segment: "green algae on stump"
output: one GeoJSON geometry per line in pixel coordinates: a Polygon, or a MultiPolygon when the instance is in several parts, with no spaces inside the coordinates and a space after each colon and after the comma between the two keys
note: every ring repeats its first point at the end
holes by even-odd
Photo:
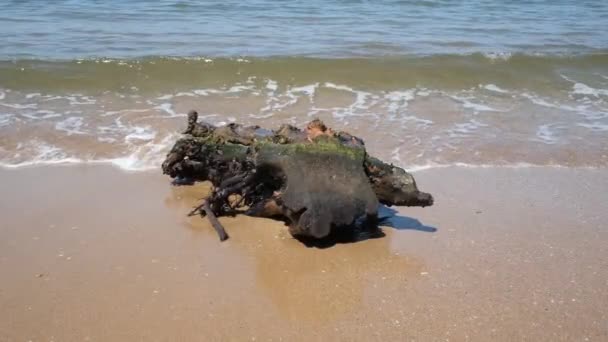
{"type": "Polygon", "coordinates": [[[336,233],[342,233],[362,228],[373,230],[377,228],[378,208],[380,203],[387,205],[428,206],[433,204],[433,196],[418,190],[414,178],[403,169],[383,162],[367,154],[363,140],[346,132],[336,132],[326,126],[319,120],[312,120],[303,131],[287,124],[274,131],[266,130],[256,126],[244,126],[234,123],[220,127],[197,122],[198,114],[192,110],[188,115],[188,126],[182,138],[177,141],[162,164],[163,172],[182,184],[197,181],[210,181],[214,187],[212,194],[190,213],[207,215],[223,241],[229,237],[216,217],[242,213],[246,215],[281,219],[288,224],[290,233],[295,236],[322,239],[336,233]]]}

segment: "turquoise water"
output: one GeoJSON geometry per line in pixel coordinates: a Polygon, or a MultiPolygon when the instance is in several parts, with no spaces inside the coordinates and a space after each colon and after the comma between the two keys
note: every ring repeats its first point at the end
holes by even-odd
{"type": "Polygon", "coordinates": [[[524,1],[453,1],[449,0],[409,1],[386,0],[368,1],[342,0],[274,1],[268,0],[228,1],[116,1],[71,0],[47,1],[4,0],[0,4],[0,58],[69,59],[91,57],[108,57],[131,58],[145,56],[291,56],[340,57],[416,54],[495,53],[515,52],[538,53],[586,53],[608,48],[608,0],[571,1],[558,0],[524,1]]]}

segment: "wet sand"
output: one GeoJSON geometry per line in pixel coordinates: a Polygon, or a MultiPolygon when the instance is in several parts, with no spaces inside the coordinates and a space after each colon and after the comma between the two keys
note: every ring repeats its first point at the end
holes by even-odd
{"type": "Polygon", "coordinates": [[[421,171],[415,174],[420,188],[435,195],[436,205],[429,208],[399,208],[382,238],[324,248],[308,248],[291,238],[281,222],[243,217],[222,219],[232,239],[220,244],[208,221],[184,216],[204,193],[206,187],[170,187],[168,179],[155,173],[126,173],[110,167],[94,166],[42,167],[0,171],[0,341],[39,341],[310,340],[409,340],[496,341],[533,340],[596,341],[608,339],[608,191],[608,170],[549,168],[500,169],[486,168],[450,168],[421,171]]]}

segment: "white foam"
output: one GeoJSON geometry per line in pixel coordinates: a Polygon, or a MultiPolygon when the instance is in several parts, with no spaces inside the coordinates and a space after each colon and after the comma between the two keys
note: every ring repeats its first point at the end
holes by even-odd
{"type": "Polygon", "coordinates": [[[592,131],[597,132],[607,132],[608,130],[608,124],[604,124],[599,122],[594,122],[590,123],[577,123],[577,127],[578,126],[584,127],[592,131]]]}
{"type": "Polygon", "coordinates": [[[429,127],[435,123],[432,120],[420,118],[416,116],[412,115],[404,115],[406,116],[402,116],[398,119],[406,121],[412,121],[416,123],[416,128],[419,129],[424,129],[429,127]]]}
{"type": "MultiPolygon", "coordinates": [[[[33,155],[25,161],[0,162],[0,166],[8,168],[16,168],[37,165],[66,164],[69,163],[78,163],[82,160],[68,156],[62,149],[58,147],[40,140],[34,139],[24,144],[20,143],[18,146],[19,150],[24,149],[33,155]]],[[[21,157],[22,152],[13,153],[13,158],[17,158],[21,157]]]]}
{"type": "Polygon", "coordinates": [[[55,128],[56,130],[65,131],[68,136],[73,135],[83,135],[88,133],[81,129],[84,125],[83,117],[69,117],[64,120],[56,123],[55,128]]]}
{"type": "Polygon", "coordinates": [[[25,98],[27,99],[31,99],[35,97],[40,97],[42,96],[41,93],[28,93],[30,94],[26,94],[25,98]]]}
{"type": "Polygon", "coordinates": [[[278,83],[276,81],[268,79],[266,85],[266,89],[272,92],[275,92],[278,88],[278,83]]]}
{"type": "Polygon", "coordinates": [[[6,95],[6,93],[4,91],[0,90],[0,100],[1,100],[5,99],[6,95]]]}
{"type": "Polygon", "coordinates": [[[510,92],[497,86],[493,84],[487,84],[485,85],[480,85],[481,88],[494,92],[499,93],[505,94],[510,92]]]}
{"type": "Polygon", "coordinates": [[[451,95],[450,97],[460,103],[461,103],[462,107],[468,109],[472,109],[474,112],[489,111],[499,112],[503,110],[501,110],[494,108],[484,104],[481,104],[470,101],[471,97],[455,95],[451,95]]]}
{"type": "Polygon", "coordinates": [[[400,110],[404,110],[408,106],[409,102],[415,98],[415,90],[407,90],[405,91],[393,91],[388,93],[384,95],[384,99],[389,102],[387,108],[389,112],[394,113],[400,110]]]}
{"type": "Polygon", "coordinates": [[[298,96],[295,96],[291,94],[286,94],[287,100],[283,102],[279,102],[281,100],[275,97],[270,98],[266,101],[267,105],[261,109],[261,112],[276,111],[281,110],[292,105],[296,104],[299,98],[298,96]]]}
{"type": "Polygon", "coordinates": [[[430,95],[431,93],[432,92],[427,89],[423,88],[416,90],[416,96],[418,96],[425,97],[430,95]]]}
{"type": "Polygon", "coordinates": [[[504,61],[508,60],[512,57],[512,53],[506,52],[490,52],[486,53],[483,53],[483,56],[493,61],[501,60],[504,61]]]}
{"type": "Polygon", "coordinates": [[[552,126],[555,126],[555,124],[546,124],[538,126],[536,133],[536,138],[538,138],[534,140],[547,144],[552,145],[557,143],[559,139],[555,136],[555,134],[551,129],[552,126]]]}
{"type": "Polygon", "coordinates": [[[45,143],[38,143],[37,145],[39,153],[36,157],[32,158],[35,160],[45,160],[62,159],[66,158],[66,154],[58,147],[45,143]]]}
{"type": "Polygon", "coordinates": [[[143,145],[134,146],[129,154],[121,157],[101,159],[82,159],[69,156],[57,146],[35,140],[30,142],[28,146],[33,146],[36,150],[36,154],[27,161],[17,162],[0,162],[0,166],[8,168],[16,168],[41,165],[72,164],[110,164],[127,171],[144,171],[158,168],[165,156],[166,152],[178,137],[177,133],[168,135],[159,142],[149,142],[143,145]]]}
{"type": "Polygon", "coordinates": [[[38,111],[31,113],[33,112],[20,113],[19,115],[23,117],[25,117],[32,120],[42,120],[62,116],[61,114],[48,110],[38,110],[38,111]]]}
{"type": "MultiPolygon", "coordinates": [[[[353,109],[365,109],[369,108],[372,104],[366,105],[367,98],[372,97],[372,94],[364,91],[359,91],[345,85],[339,85],[329,82],[324,83],[324,87],[343,91],[350,92],[354,94],[356,98],[354,103],[350,105],[348,109],[352,110],[353,109]]],[[[396,94],[400,92],[395,92],[395,96],[401,96],[396,94]]],[[[343,117],[343,113],[339,115],[343,117]]],[[[355,114],[352,111],[351,114],[355,114]]],[[[345,113],[345,111],[341,111],[345,113]]]]}
{"type": "Polygon", "coordinates": [[[193,93],[200,96],[207,96],[212,93],[215,93],[216,91],[212,89],[195,89],[197,90],[193,90],[193,93]]]}
{"type": "Polygon", "coordinates": [[[519,94],[533,103],[537,105],[552,108],[560,108],[560,106],[549,102],[535,95],[524,92],[524,93],[519,94]]]}
{"type": "Polygon", "coordinates": [[[103,116],[102,117],[117,115],[117,114],[130,113],[148,112],[152,109],[122,109],[124,110],[112,111],[107,111],[104,113],[99,116],[103,116]]]}
{"type": "Polygon", "coordinates": [[[407,106],[407,102],[413,99],[414,97],[413,91],[392,91],[390,92],[389,92],[384,95],[384,99],[390,102],[395,103],[400,103],[407,106]]]}
{"type": "Polygon", "coordinates": [[[56,101],[60,100],[63,101],[67,101],[71,105],[92,105],[97,103],[96,99],[92,97],[79,94],[73,94],[65,96],[57,95],[41,95],[37,93],[29,94],[31,97],[35,97],[39,96],[42,97],[44,102],[56,101]]]}
{"type": "Polygon", "coordinates": [[[608,96],[608,89],[601,89],[593,88],[585,84],[581,83],[575,83],[573,86],[573,93],[575,94],[588,95],[596,97],[603,96],[608,96]]]}
{"type": "Polygon", "coordinates": [[[467,101],[463,101],[463,107],[468,109],[472,109],[475,111],[499,111],[499,110],[483,104],[479,104],[467,101]]]}
{"type": "Polygon", "coordinates": [[[202,61],[206,63],[210,63],[214,61],[212,58],[200,56],[185,56],[187,57],[182,56],[176,57],[178,56],[168,56],[162,58],[168,60],[180,61],[184,60],[195,61],[202,61]]]}
{"type": "Polygon", "coordinates": [[[195,97],[196,95],[196,94],[189,92],[180,92],[176,94],[175,93],[175,97],[195,97]]]}
{"type": "Polygon", "coordinates": [[[166,94],[168,95],[164,95],[156,98],[156,99],[161,100],[168,100],[173,98],[175,96],[171,94],[166,94]]]}
{"type": "Polygon", "coordinates": [[[174,111],[171,103],[162,103],[159,105],[154,107],[154,109],[164,112],[169,114],[170,115],[165,117],[175,117],[186,116],[186,114],[179,114],[174,111]]]}
{"type": "Polygon", "coordinates": [[[469,122],[461,123],[455,123],[452,128],[448,129],[448,133],[451,138],[459,138],[468,137],[472,133],[473,133],[482,127],[488,127],[488,125],[484,123],[478,121],[472,118],[469,122]]]}
{"type": "Polygon", "coordinates": [[[608,117],[608,112],[600,110],[594,110],[594,103],[587,103],[587,101],[583,101],[583,103],[579,103],[575,105],[552,103],[546,100],[535,95],[523,92],[519,95],[529,100],[533,103],[540,106],[568,111],[575,113],[584,117],[589,120],[599,120],[608,117]]]}
{"type": "Polygon", "coordinates": [[[0,114],[0,127],[2,127],[10,125],[11,121],[13,120],[14,116],[13,114],[6,113],[4,114],[0,114]]]}
{"type": "Polygon", "coordinates": [[[219,92],[228,93],[238,93],[254,89],[254,86],[250,85],[238,85],[238,84],[229,88],[229,89],[225,91],[221,91],[219,92]]]}
{"type": "Polygon", "coordinates": [[[74,96],[68,96],[65,98],[69,101],[70,105],[89,105],[96,104],[97,100],[94,98],[88,96],[76,95],[74,96]]]}
{"type": "Polygon", "coordinates": [[[326,82],[324,85],[324,87],[330,88],[338,90],[341,90],[354,93],[356,91],[352,88],[344,85],[338,85],[330,82],[326,82]]]}
{"type": "Polygon", "coordinates": [[[37,104],[31,103],[33,104],[18,104],[4,103],[0,103],[1,106],[4,106],[9,108],[18,109],[35,109],[37,108],[37,104]]]}
{"type": "Polygon", "coordinates": [[[132,171],[143,171],[158,168],[165,156],[166,152],[179,136],[176,134],[169,134],[163,138],[160,142],[151,141],[143,145],[135,146],[130,154],[126,156],[100,161],[98,162],[108,162],[122,169],[132,171]]]}
{"type": "Polygon", "coordinates": [[[104,135],[100,137],[106,142],[115,142],[117,137],[120,137],[124,135],[124,142],[128,144],[139,141],[148,141],[153,140],[156,136],[157,132],[153,130],[150,126],[136,126],[129,124],[126,125],[122,123],[122,117],[118,117],[114,120],[114,124],[109,126],[97,126],[97,130],[99,133],[104,135]]]}
{"type": "Polygon", "coordinates": [[[608,118],[608,111],[598,111],[592,110],[585,106],[579,106],[577,113],[585,117],[585,118],[589,120],[599,120],[603,119],[608,118]]]}
{"type": "Polygon", "coordinates": [[[65,98],[62,96],[57,96],[45,95],[47,96],[43,96],[44,100],[45,101],[49,101],[62,100],[65,98]]]}
{"type": "Polygon", "coordinates": [[[266,100],[266,106],[260,109],[261,114],[257,115],[254,114],[252,117],[261,118],[272,116],[269,112],[282,110],[283,109],[296,104],[300,98],[300,94],[305,94],[309,99],[311,103],[314,103],[314,97],[316,90],[319,85],[318,83],[297,87],[288,87],[284,94],[275,95],[275,90],[279,88],[275,81],[268,81],[266,88],[269,90],[268,97],[266,100]]]}
{"type": "Polygon", "coordinates": [[[559,75],[566,80],[573,83],[573,89],[572,93],[574,94],[590,96],[597,97],[604,96],[608,96],[608,89],[602,89],[594,88],[585,84],[572,79],[562,74],[559,75]]]}
{"type": "Polygon", "coordinates": [[[132,128],[133,130],[134,131],[125,136],[125,142],[129,142],[133,140],[139,140],[146,141],[153,140],[156,136],[156,132],[154,131],[148,126],[143,127],[139,126],[136,126],[132,128]]]}
{"type": "Polygon", "coordinates": [[[108,137],[98,136],[97,139],[99,142],[106,143],[114,143],[118,140],[117,139],[110,137],[108,137]]]}
{"type": "Polygon", "coordinates": [[[370,109],[368,108],[375,104],[374,102],[367,104],[367,99],[373,96],[370,93],[362,91],[357,91],[355,93],[356,95],[356,99],[354,103],[349,107],[352,109],[370,109]]]}
{"type": "Polygon", "coordinates": [[[312,84],[298,87],[294,87],[290,88],[290,92],[293,93],[303,93],[307,94],[309,98],[313,98],[318,87],[319,87],[319,83],[316,83],[312,84]]]}
{"type": "Polygon", "coordinates": [[[400,152],[401,146],[399,146],[395,148],[391,151],[391,159],[396,162],[399,163],[401,163],[400,152]]]}
{"type": "MultiPolygon", "coordinates": [[[[355,94],[355,100],[352,104],[345,108],[333,108],[329,109],[321,108],[313,108],[317,110],[330,110],[335,118],[342,120],[343,119],[350,116],[378,116],[374,113],[369,113],[367,110],[374,105],[377,104],[378,97],[368,92],[356,90],[350,87],[343,85],[337,85],[330,82],[326,82],[323,87],[349,92],[355,94]],[[367,102],[369,98],[371,101],[367,102]]],[[[345,124],[349,124],[346,121],[345,124]]]]}
{"type": "Polygon", "coordinates": [[[261,114],[249,114],[249,117],[256,119],[264,119],[269,118],[274,116],[274,113],[270,112],[271,113],[261,114]]]}
{"type": "MultiPolygon", "coordinates": [[[[208,96],[211,94],[220,94],[218,95],[227,94],[231,94],[254,90],[255,89],[254,85],[243,85],[238,83],[227,89],[209,89],[211,88],[199,89],[193,90],[192,93],[199,96],[208,96]]],[[[191,93],[180,93],[184,96],[190,96],[191,93]]]]}

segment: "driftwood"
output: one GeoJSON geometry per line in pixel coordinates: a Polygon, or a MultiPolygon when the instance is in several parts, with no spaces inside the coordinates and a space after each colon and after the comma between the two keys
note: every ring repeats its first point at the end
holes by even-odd
{"type": "Polygon", "coordinates": [[[192,110],[188,115],[188,126],[182,138],[177,141],[162,164],[163,172],[173,178],[178,185],[195,181],[210,181],[213,185],[213,193],[189,214],[207,216],[222,241],[229,237],[217,217],[242,213],[252,216],[282,219],[288,224],[290,233],[295,236],[321,239],[337,231],[351,230],[355,227],[377,228],[379,202],[385,205],[428,206],[433,205],[433,196],[418,190],[414,178],[403,169],[383,162],[368,155],[362,140],[345,132],[335,131],[327,127],[319,120],[311,121],[304,130],[286,124],[273,131],[256,126],[244,126],[234,123],[220,127],[197,122],[198,114],[192,110]]]}

